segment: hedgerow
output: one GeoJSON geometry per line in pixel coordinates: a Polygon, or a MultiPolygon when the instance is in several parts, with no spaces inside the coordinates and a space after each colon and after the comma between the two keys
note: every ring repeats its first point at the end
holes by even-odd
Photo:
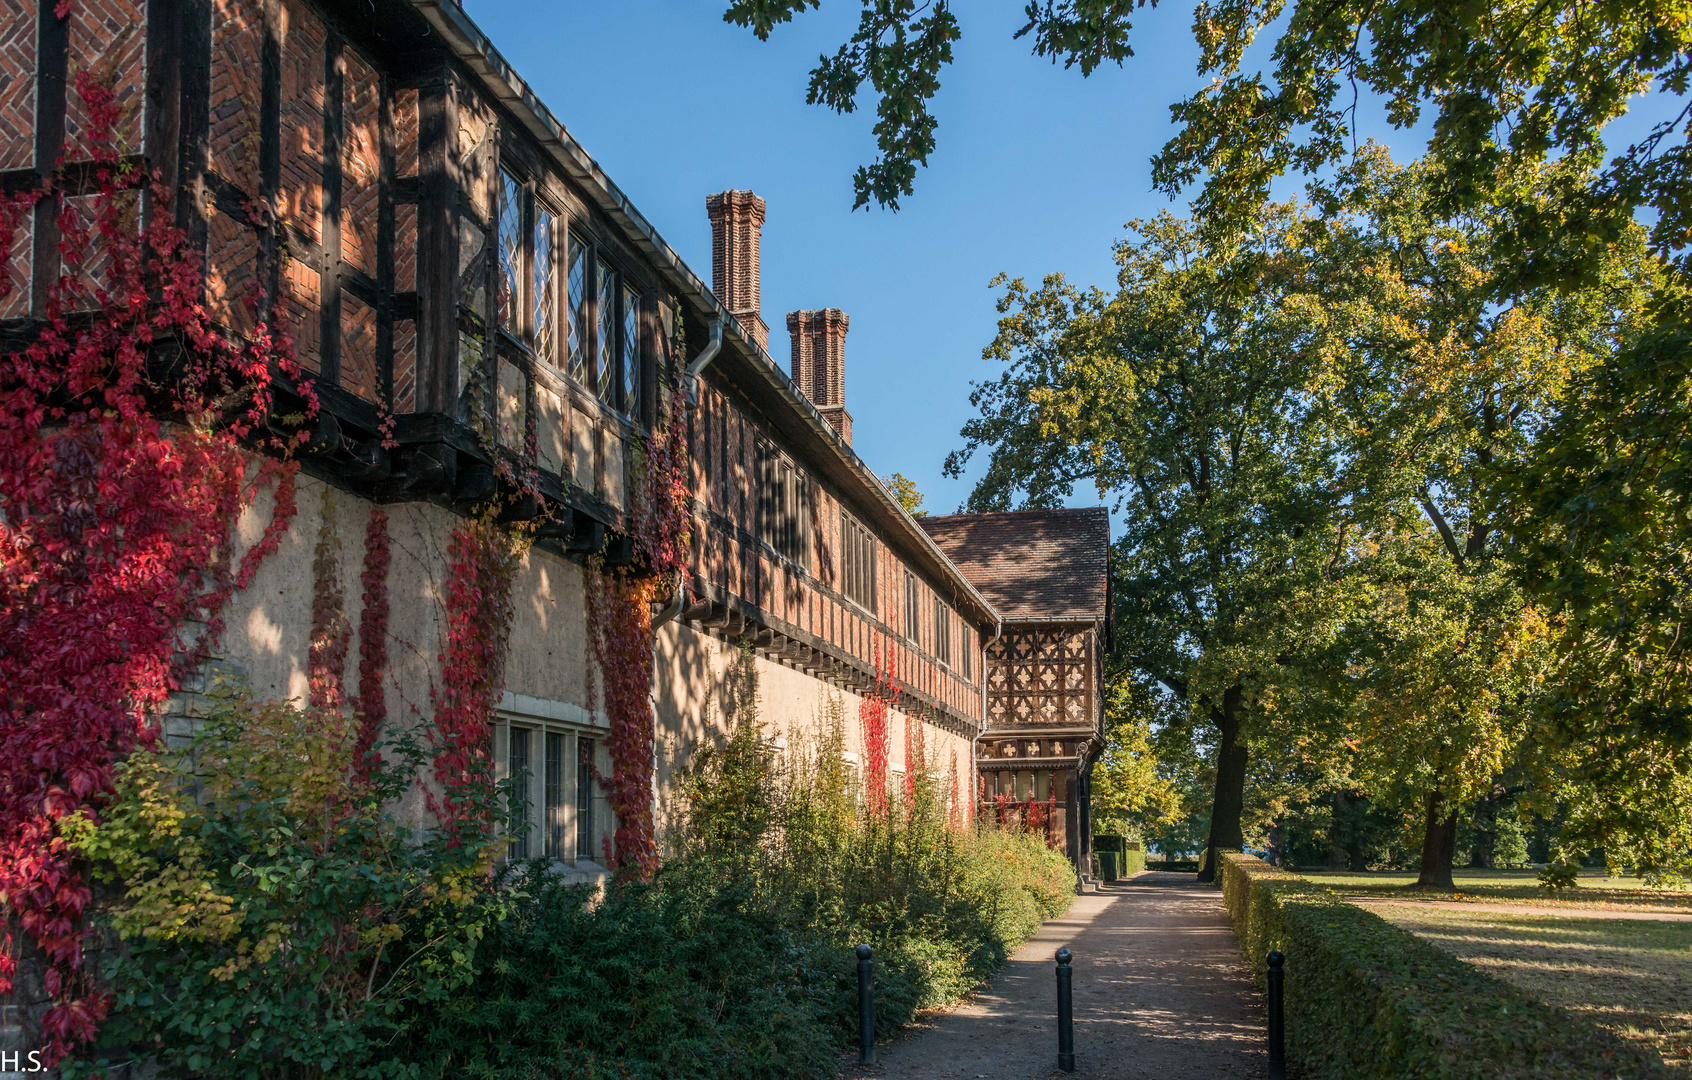
{"type": "Polygon", "coordinates": [[[1388,1078],[1427,1080],[1630,1080],[1669,1076],[1655,1052],[1617,1040],[1585,1019],[1537,1001],[1320,886],[1272,868],[1250,855],[1224,855],[1223,894],[1238,938],[1261,983],[1265,980],[1267,952],[1277,948],[1284,954],[1287,1055],[1308,1080],[1388,1078]]]}

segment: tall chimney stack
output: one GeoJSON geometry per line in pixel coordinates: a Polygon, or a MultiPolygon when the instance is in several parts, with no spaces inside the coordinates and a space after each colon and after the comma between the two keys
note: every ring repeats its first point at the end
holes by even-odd
{"type": "Polygon", "coordinates": [[[849,446],[852,442],[852,419],[845,407],[844,382],[844,341],[849,323],[847,315],[838,308],[790,312],[786,319],[791,338],[791,374],[796,384],[842,436],[849,446]]]}
{"type": "Polygon", "coordinates": [[[713,239],[713,293],[753,336],[760,346],[767,349],[768,329],[761,316],[760,253],[761,227],[765,220],[765,201],[750,190],[731,190],[707,196],[706,203],[713,239]]]}

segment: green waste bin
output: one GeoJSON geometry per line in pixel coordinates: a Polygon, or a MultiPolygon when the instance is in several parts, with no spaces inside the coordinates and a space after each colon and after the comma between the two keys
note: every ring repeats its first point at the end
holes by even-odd
{"type": "Polygon", "coordinates": [[[1120,852],[1108,850],[1098,853],[1102,878],[1107,883],[1118,881],[1120,877],[1120,852]]]}

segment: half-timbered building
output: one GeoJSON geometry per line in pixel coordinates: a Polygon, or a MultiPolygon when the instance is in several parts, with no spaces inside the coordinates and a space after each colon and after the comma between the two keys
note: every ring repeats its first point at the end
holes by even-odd
{"type": "MultiPolygon", "coordinates": [[[[609,771],[583,612],[589,556],[615,568],[633,559],[628,513],[639,447],[678,368],[690,398],[692,561],[674,596],[656,616],[657,791],[661,810],[692,746],[719,733],[714,703],[738,648],[757,652],[762,714],[777,745],[814,724],[823,696],[839,692],[851,717],[866,690],[897,686],[891,768],[909,768],[907,720],[926,769],[961,793],[976,788],[974,743],[987,725],[987,756],[1019,755],[999,787],[1064,803],[1063,836],[1076,836],[1086,760],[1096,744],[1102,613],[1070,596],[1055,607],[1016,599],[972,557],[962,519],[913,520],[854,451],[844,369],[848,316],[835,308],[787,313],[788,367],[771,358],[760,302],[762,199],[744,190],[705,199],[713,246],[711,287],[690,270],[458,5],[447,0],[208,0],[0,0],[0,186],[44,191],[1,270],[14,286],[0,305],[0,347],[17,348],[39,330],[59,264],[60,209],[88,195],[89,124],[66,76],[91,70],[115,86],[124,114],[115,134],[123,160],[157,178],[167,196],[144,210],[174,218],[205,265],[205,304],[234,336],[269,320],[287,329],[321,406],[302,454],[298,509],[276,553],[232,602],[212,671],[239,677],[263,697],[307,697],[315,549],[344,536],[338,590],[356,627],[361,599],[356,543],[376,506],[390,518],[387,717],[426,713],[442,650],[449,539],[456,525],[500,497],[506,518],[532,522],[537,539],[520,569],[495,754],[500,774],[526,782],[529,827],[510,836],[512,854],[554,857],[565,872],[595,877],[613,821],[595,778],[609,771]],[[1024,647],[1063,683],[1056,714],[1019,697],[1024,647]]],[[[237,556],[262,539],[272,507],[263,497],[239,521],[237,556]]],[[[165,726],[182,736],[200,707],[185,691],[165,726]]],[[[281,379],[279,413],[303,409],[306,388],[281,379]]],[[[1080,548],[1064,541],[1048,554],[1070,560],[1080,548]]],[[[847,754],[863,753],[853,724],[847,754]]]]}
{"type": "Polygon", "coordinates": [[[1108,510],[1098,507],[922,518],[919,522],[1001,615],[1000,631],[988,645],[985,721],[976,756],[982,811],[1045,820],[1051,836],[1085,871],[1091,852],[1089,790],[1091,766],[1104,746],[1105,706],[1102,696],[1104,660],[1112,647],[1108,510]]]}

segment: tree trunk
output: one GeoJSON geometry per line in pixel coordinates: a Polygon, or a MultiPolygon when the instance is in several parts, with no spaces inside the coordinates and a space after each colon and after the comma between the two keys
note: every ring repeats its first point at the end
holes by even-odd
{"type": "Polygon", "coordinates": [[[1241,819],[1243,811],[1243,791],[1248,760],[1248,749],[1240,738],[1241,711],[1243,688],[1236,686],[1224,691],[1222,709],[1211,711],[1211,718],[1220,732],[1215,789],[1208,842],[1198,878],[1200,882],[1215,882],[1218,878],[1218,862],[1220,853],[1243,850],[1243,833],[1241,819]]]}
{"type": "Polygon", "coordinates": [[[1457,823],[1456,808],[1448,808],[1443,795],[1437,791],[1427,795],[1425,822],[1425,831],[1420,872],[1414,888],[1431,890],[1454,891],[1453,870],[1457,823]]]}
{"type": "Polygon", "coordinates": [[[1329,836],[1329,850],[1327,868],[1336,873],[1345,870],[1347,863],[1347,853],[1344,842],[1345,792],[1335,791],[1332,798],[1332,820],[1329,836]]]}

